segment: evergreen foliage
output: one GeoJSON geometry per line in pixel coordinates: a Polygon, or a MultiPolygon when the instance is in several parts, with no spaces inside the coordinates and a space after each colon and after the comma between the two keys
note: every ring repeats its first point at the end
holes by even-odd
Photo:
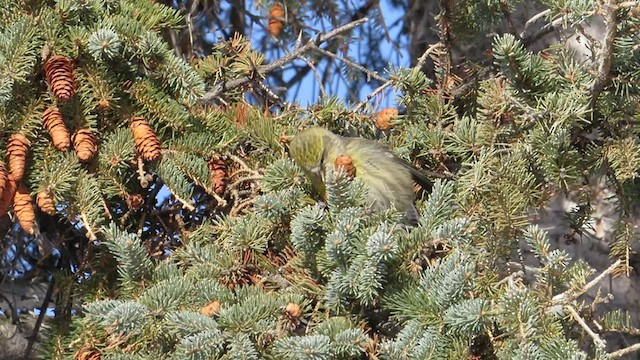
{"type": "MultiPolygon", "coordinates": [[[[585,23],[598,11],[606,18],[607,37],[587,61],[559,45],[534,54],[522,38],[506,32],[493,40],[490,64],[459,64],[464,71],[454,72],[446,38],[431,55],[436,67],[433,80],[417,67],[392,69],[385,75],[400,94],[396,101],[403,109],[388,132],[375,129],[373,114],[356,111],[335,97],[325,97],[307,108],[284,104],[264,86],[266,59],[240,35],[215,44],[210,55],[196,59],[183,59],[165,40],[166,31],[180,29],[185,20],[177,10],[146,0],[101,1],[0,1],[0,148],[6,148],[10,134],[21,132],[31,140],[24,184],[34,193],[50,190],[56,204],[57,215],[38,214],[39,223],[66,225],[75,240],[59,247],[72,258],[57,275],[60,287],[59,309],[80,310],[73,320],[53,323],[43,355],[58,360],[93,348],[106,359],[485,359],[604,359],[620,357],[600,339],[604,332],[638,333],[629,314],[621,310],[601,314],[595,311],[602,299],[589,304],[578,298],[604,276],[581,259],[572,259],[566,251],[552,248],[547,232],[532,222],[532,213],[558,192],[580,200],[568,219],[573,232],[585,233],[592,212],[589,180],[601,177],[615,191],[616,229],[610,255],[616,263],[604,275],[630,273],[637,234],[633,225],[640,149],[636,122],[640,121],[640,16],[637,9],[589,1],[542,1],[551,19],[560,19],[567,28],[585,23]],[[318,124],[345,135],[359,135],[385,143],[397,156],[427,171],[435,179],[432,192],[417,190],[418,226],[408,228],[394,208],[378,214],[365,206],[367,185],[341,170],[326,170],[326,198],[321,200],[300,168],[287,157],[286,143],[300,128],[318,124]],[[68,129],[89,128],[99,135],[99,153],[90,163],[80,163],[73,153],[56,151],[41,124],[41,113],[50,105],[59,106],[68,129]],[[61,55],[73,61],[76,95],[66,102],[56,98],[46,83],[43,64],[50,55],[61,55]],[[160,160],[144,161],[129,121],[137,115],[146,120],[162,145],[160,160]],[[267,96],[260,106],[244,103],[245,85],[267,96]],[[212,176],[211,160],[224,162],[223,179],[212,176]],[[524,264],[518,253],[532,253],[538,264],[524,264]],[[215,183],[225,184],[223,193],[216,192],[215,183]]],[[[491,28],[517,1],[452,1],[461,11],[450,17],[443,9],[439,26],[463,39],[470,32],[491,28]]]]}

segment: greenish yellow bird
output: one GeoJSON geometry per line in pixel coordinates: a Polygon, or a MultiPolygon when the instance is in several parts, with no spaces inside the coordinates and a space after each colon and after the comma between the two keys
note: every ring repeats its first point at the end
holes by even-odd
{"type": "Polygon", "coordinates": [[[289,146],[289,152],[294,161],[301,167],[323,199],[325,194],[324,174],[328,167],[333,167],[337,157],[345,155],[350,157],[355,171],[355,177],[361,180],[368,189],[367,205],[374,211],[383,211],[393,206],[400,212],[405,214],[405,222],[412,225],[417,223],[419,216],[414,204],[414,181],[427,190],[431,190],[432,184],[425,174],[410,164],[397,157],[384,145],[375,141],[361,138],[352,138],[339,136],[326,129],[318,127],[313,127],[304,130],[294,137],[289,146]]]}

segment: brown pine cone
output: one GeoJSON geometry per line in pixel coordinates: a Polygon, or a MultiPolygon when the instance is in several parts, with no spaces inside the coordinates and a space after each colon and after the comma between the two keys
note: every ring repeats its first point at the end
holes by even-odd
{"type": "Polygon", "coordinates": [[[392,126],[391,122],[399,113],[397,109],[393,108],[386,108],[381,110],[378,114],[375,124],[376,127],[381,130],[384,131],[390,130],[392,126]]]}
{"type": "Polygon", "coordinates": [[[336,158],[334,162],[334,166],[337,171],[340,167],[342,167],[349,177],[353,178],[354,177],[356,172],[356,168],[354,167],[353,162],[351,157],[347,155],[341,155],[336,158]]]}
{"type": "Polygon", "coordinates": [[[28,189],[21,183],[19,183],[17,190],[14,196],[14,211],[19,223],[23,230],[32,235],[35,233],[36,226],[35,225],[35,212],[33,206],[33,201],[28,189]]]}
{"type": "Polygon", "coordinates": [[[201,314],[210,317],[215,315],[220,309],[221,305],[219,301],[218,300],[214,300],[209,303],[200,309],[199,312],[201,314]]]}
{"type": "Polygon", "coordinates": [[[7,146],[7,153],[10,172],[13,176],[14,180],[18,182],[22,180],[25,170],[26,159],[30,143],[26,137],[21,133],[16,133],[10,136],[7,146]]]}
{"type": "Polygon", "coordinates": [[[36,202],[39,208],[45,213],[52,215],[56,213],[55,203],[52,195],[50,191],[46,190],[41,190],[43,191],[38,192],[36,198],[36,202]]]}
{"type": "Polygon", "coordinates": [[[79,129],[74,133],[73,138],[73,145],[76,151],[77,156],[81,162],[88,162],[94,157],[97,152],[98,148],[97,141],[97,137],[88,127],[83,129],[79,129]]]}
{"type": "Polygon", "coordinates": [[[42,115],[43,125],[50,135],[55,148],[61,151],[66,151],[71,146],[70,136],[61,114],[58,108],[54,106],[51,106],[44,111],[42,115]]]}
{"type": "Polygon", "coordinates": [[[56,55],[48,59],[44,66],[45,75],[49,84],[51,90],[59,101],[68,101],[75,93],[75,82],[72,63],[67,57],[56,55]]]}
{"type": "Polygon", "coordinates": [[[98,349],[93,348],[87,345],[75,352],[73,360],[101,360],[101,354],[98,349]]]}
{"type": "Polygon", "coordinates": [[[132,132],[136,148],[138,152],[145,161],[155,161],[161,157],[161,144],[155,132],[151,127],[148,122],[141,117],[135,117],[131,119],[130,128],[132,132]]]}
{"type": "Polygon", "coordinates": [[[8,181],[8,173],[5,166],[4,162],[0,159],[0,198],[1,198],[8,181]]]}
{"type": "Polygon", "coordinates": [[[227,168],[225,162],[215,155],[208,163],[210,171],[213,190],[216,194],[220,195],[224,194],[228,180],[227,172],[227,168]]]}
{"type": "Polygon", "coordinates": [[[8,211],[9,207],[13,204],[14,197],[17,190],[17,183],[11,174],[9,174],[6,183],[5,188],[0,197],[0,217],[4,216],[8,211]]]}
{"type": "Polygon", "coordinates": [[[302,311],[299,305],[295,303],[288,303],[285,308],[285,310],[286,314],[292,318],[298,318],[302,315],[302,311]]]}
{"type": "Polygon", "coordinates": [[[284,28],[284,22],[280,19],[284,18],[285,14],[284,10],[281,4],[275,3],[271,8],[269,12],[270,16],[268,24],[268,29],[270,34],[275,37],[279,36],[284,28]]]}

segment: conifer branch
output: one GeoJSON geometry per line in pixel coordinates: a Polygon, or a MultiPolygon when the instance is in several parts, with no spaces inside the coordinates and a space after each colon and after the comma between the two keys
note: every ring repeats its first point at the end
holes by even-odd
{"type": "Polygon", "coordinates": [[[640,342],[635,344],[627,347],[616,351],[609,354],[609,358],[613,359],[618,358],[637,351],[640,351],[640,342]]]}
{"type": "Polygon", "coordinates": [[[552,300],[552,304],[557,305],[566,304],[576,299],[580,296],[585,293],[607,276],[613,273],[622,262],[619,258],[617,261],[612,264],[612,265],[581,288],[576,290],[569,290],[563,293],[554,296],[552,300]]]}
{"type": "Polygon", "coordinates": [[[23,359],[27,360],[31,358],[31,353],[39,332],[46,313],[49,302],[51,302],[55,285],[55,277],[50,281],[41,307],[40,308],[40,312],[37,319],[32,333],[29,337],[28,342],[23,359]]]}
{"type": "Polygon", "coordinates": [[[196,210],[194,206],[188,201],[178,196],[177,193],[167,186],[166,182],[165,185],[171,192],[175,198],[179,202],[182,204],[182,207],[190,211],[194,211],[196,210]]]}
{"type": "Polygon", "coordinates": [[[618,3],[618,8],[625,8],[636,7],[640,6],[640,1],[626,1],[619,4],[618,3]]]}
{"type": "Polygon", "coordinates": [[[530,45],[541,39],[541,38],[557,29],[566,19],[566,16],[560,17],[546,24],[529,36],[525,36],[527,27],[526,23],[527,25],[531,20],[531,24],[539,19],[539,17],[547,15],[550,10],[541,12],[535,15],[525,23],[525,28],[520,34],[522,42],[525,47],[530,45]]]}
{"type": "Polygon", "coordinates": [[[144,163],[141,157],[137,157],[137,166],[138,178],[140,182],[141,187],[146,189],[149,185],[144,169],[144,163]]]}
{"type": "MultiPolygon", "coordinates": [[[[349,31],[358,26],[368,21],[368,18],[363,18],[348,23],[324,34],[320,34],[314,39],[309,39],[306,44],[297,48],[293,51],[285,56],[276,60],[271,63],[257,67],[257,72],[261,74],[266,74],[287,64],[290,63],[304,54],[316,48],[321,44],[326,42],[337,36],[349,31]]],[[[252,78],[248,76],[243,77],[216,85],[213,89],[207,92],[201,99],[202,102],[211,102],[225,91],[232,89],[250,82],[252,78]]]]}
{"type": "Polygon", "coordinates": [[[596,76],[591,88],[592,97],[591,104],[593,109],[598,98],[601,93],[611,80],[610,73],[613,57],[614,43],[617,32],[617,15],[618,7],[616,4],[616,0],[608,0],[604,8],[604,20],[606,25],[604,37],[597,58],[598,64],[598,68],[596,76]]]}
{"type": "MultiPolygon", "coordinates": [[[[354,112],[358,112],[364,108],[368,102],[372,99],[379,93],[394,83],[394,79],[390,79],[385,81],[382,85],[377,88],[372,92],[362,101],[354,108],[354,112]]],[[[428,47],[420,57],[417,62],[414,68],[421,69],[429,55],[437,48],[441,47],[442,43],[439,42],[428,47]]]]}
{"type": "Polygon", "coordinates": [[[81,212],[81,220],[84,225],[84,226],[87,231],[86,235],[89,240],[93,241],[97,240],[97,238],[94,231],[90,227],[88,218],[85,212],[81,212]]]}
{"type": "Polygon", "coordinates": [[[326,98],[327,96],[321,77],[317,69],[314,64],[310,60],[303,56],[302,55],[299,59],[303,60],[307,64],[314,74],[315,77],[319,87],[321,97],[326,98]]]}
{"type": "Polygon", "coordinates": [[[373,78],[380,81],[386,81],[387,79],[379,75],[375,72],[373,72],[362,66],[348,59],[321,48],[314,44],[313,49],[314,50],[319,52],[326,56],[342,62],[349,66],[359,70],[366,73],[368,78],[373,78]]]}
{"type": "Polygon", "coordinates": [[[604,349],[606,346],[606,342],[599,337],[599,335],[594,332],[586,323],[574,308],[573,306],[567,304],[566,308],[572,316],[585,331],[592,339],[597,348],[604,349]]]}

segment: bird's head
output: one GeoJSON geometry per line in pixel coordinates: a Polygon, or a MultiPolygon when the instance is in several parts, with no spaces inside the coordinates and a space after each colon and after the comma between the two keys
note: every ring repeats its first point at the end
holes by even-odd
{"type": "Polygon", "coordinates": [[[289,145],[289,152],[294,161],[302,168],[318,191],[324,196],[324,175],[327,162],[331,162],[332,166],[332,160],[328,159],[331,148],[339,146],[339,137],[328,130],[318,127],[313,127],[304,130],[294,137],[289,145]]]}

